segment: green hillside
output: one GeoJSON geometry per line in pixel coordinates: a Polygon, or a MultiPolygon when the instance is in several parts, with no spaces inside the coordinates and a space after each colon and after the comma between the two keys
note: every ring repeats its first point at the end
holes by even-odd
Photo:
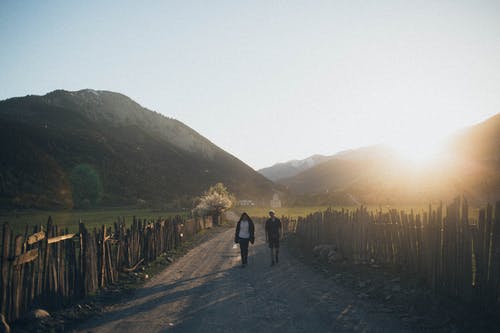
{"type": "Polygon", "coordinates": [[[246,198],[271,198],[274,184],[233,156],[227,153],[196,132],[180,122],[144,108],[124,95],[105,91],[84,90],[73,92],[58,90],[43,96],[28,96],[0,101],[0,153],[2,157],[0,167],[0,208],[60,208],[146,204],[157,204],[175,201],[186,201],[217,182],[222,182],[233,192],[246,198]]]}

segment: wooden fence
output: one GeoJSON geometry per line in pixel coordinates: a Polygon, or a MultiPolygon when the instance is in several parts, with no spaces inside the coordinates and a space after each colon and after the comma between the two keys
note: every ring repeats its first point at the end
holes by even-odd
{"type": "Polygon", "coordinates": [[[443,211],[442,205],[433,210],[429,205],[428,211],[422,214],[393,210],[386,212],[370,212],[363,208],[353,211],[328,209],[288,223],[287,228],[296,233],[299,245],[310,254],[315,246],[321,244],[331,244],[337,251],[336,258],[353,263],[366,263],[386,265],[406,274],[410,274],[419,278],[437,293],[442,293],[486,308],[498,305],[500,281],[500,202],[496,203],[495,209],[490,205],[480,211],[477,220],[469,220],[469,209],[466,201],[461,201],[457,199],[443,211]]]}
{"type": "Polygon", "coordinates": [[[153,261],[164,252],[174,249],[185,239],[189,239],[200,230],[212,226],[212,218],[182,220],[180,217],[150,221],[135,219],[128,229],[123,218],[111,227],[103,226],[97,229],[89,230],[80,222],[78,233],[69,233],[56,227],[49,216],[48,222],[45,228],[38,226],[30,233],[27,227],[25,234],[14,236],[8,223],[3,225],[1,257],[0,304],[1,313],[10,322],[19,318],[26,312],[35,306],[40,307],[57,308],[90,294],[107,285],[118,281],[120,272],[134,271],[141,263],[153,261]]]}

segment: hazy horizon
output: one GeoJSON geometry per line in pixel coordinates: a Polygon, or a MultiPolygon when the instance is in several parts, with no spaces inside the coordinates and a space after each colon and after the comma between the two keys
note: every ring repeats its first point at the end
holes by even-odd
{"type": "Polygon", "coordinates": [[[498,113],[500,109],[500,35],[500,3],[493,1],[466,2],[462,1],[403,3],[397,1],[365,2],[262,2],[242,3],[166,2],[156,1],[145,3],[121,2],[120,6],[106,1],[79,3],[57,1],[48,3],[5,1],[0,4],[0,40],[3,47],[0,56],[0,100],[31,94],[42,95],[58,88],[72,91],[86,88],[121,92],[145,107],[181,121],[257,170],[281,162],[306,158],[314,154],[331,155],[344,150],[384,143],[417,155],[428,153],[438,141],[460,129],[480,122],[498,113]]]}

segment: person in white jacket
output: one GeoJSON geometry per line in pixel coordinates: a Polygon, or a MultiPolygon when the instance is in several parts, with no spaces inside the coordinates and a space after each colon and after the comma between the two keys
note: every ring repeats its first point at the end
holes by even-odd
{"type": "Polygon", "coordinates": [[[236,226],[235,237],[234,241],[240,245],[241,258],[242,262],[242,267],[245,267],[248,263],[248,251],[249,243],[253,244],[255,240],[254,233],[255,235],[255,228],[253,222],[245,211],[241,216],[236,226]]]}

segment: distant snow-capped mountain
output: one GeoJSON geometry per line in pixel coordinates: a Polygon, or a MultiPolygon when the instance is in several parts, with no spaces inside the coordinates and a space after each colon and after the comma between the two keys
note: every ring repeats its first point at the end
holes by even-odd
{"type": "Polygon", "coordinates": [[[278,163],[270,167],[264,168],[257,171],[263,175],[270,180],[275,181],[286,178],[293,177],[301,172],[311,168],[326,161],[330,160],[334,156],[328,156],[320,155],[316,154],[305,159],[299,160],[293,160],[286,162],[282,163],[278,163]]]}

